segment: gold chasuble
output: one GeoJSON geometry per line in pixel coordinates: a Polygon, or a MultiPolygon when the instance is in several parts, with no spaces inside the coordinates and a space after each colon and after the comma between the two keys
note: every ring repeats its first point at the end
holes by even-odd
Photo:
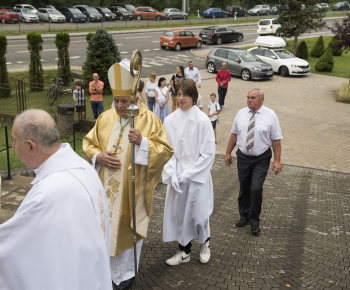
{"type": "MultiPolygon", "coordinates": [[[[113,146],[120,140],[117,152],[117,156],[120,160],[122,164],[122,168],[116,171],[112,171],[102,166],[99,175],[105,188],[107,197],[109,201],[110,215],[110,236],[111,242],[110,257],[117,257],[122,252],[133,247],[132,210],[131,162],[131,148],[128,138],[128,133],[130,129],[130,124],[122,123],[115,109],[110,109],[99,116],[94,127],[84,138],[83,143],[83,147],[87,160],[90,161],[96,153],[115,150],[113,146]],[[121,138],[119,138],[120,128],[125,125],[121,138]]],[[[135,169],[136,207],[137,241],[146,238],[149,219],[151,218],[153,211],[153,201],[154,191],[161,177],[163,167],[171,157],[173,153],[172,147],[168,144],[165,131],[160,120],[142,103],[140,107],[139,114],[135,119],[135,128],[139,130],[142,136],[148,138],[149,154],[148,166],[144,166],[136,164],[135,169]]]]}

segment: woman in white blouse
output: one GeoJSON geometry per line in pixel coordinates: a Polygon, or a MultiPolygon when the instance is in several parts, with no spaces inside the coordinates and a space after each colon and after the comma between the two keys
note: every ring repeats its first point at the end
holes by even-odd
{"type": "Polygon", "coordinates": [[[163,77],[161,77],[158,82],[158,86],[155,91],[155,99],[156,101],[154,114],[155,113],[161,121],[163,123],[165,118],[169,115],[169,109],[168,105],[169,97],[169,93],[168,86],[166,86],[166,79],[163,77]]]}

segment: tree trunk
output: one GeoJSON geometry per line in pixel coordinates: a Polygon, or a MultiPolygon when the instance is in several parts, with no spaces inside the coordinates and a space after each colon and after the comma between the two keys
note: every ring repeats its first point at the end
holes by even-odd
{"type": "Polygon", "coordinates": [[[295,34],[294,39],[293,54],[296,55],[298,40],[298,35],[296,35],[295,34]]]}

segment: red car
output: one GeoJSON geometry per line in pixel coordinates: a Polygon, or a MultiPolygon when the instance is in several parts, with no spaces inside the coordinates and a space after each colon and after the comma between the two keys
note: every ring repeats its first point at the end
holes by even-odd
{"type": "Polygon", "coordinates": [[[18,23],[19,19],[19,14],[10,9],[0,9],[0,21],[3,23],[18,23]]]}
{"type": "Polygon", "coordinates": [[[185,29],[173,29],[164,32],[160,39],[160,45],[162,49],[165,49],[166,47],[175,49],[177,51],[181,50],[181,48],[189,47],[193,47],[200,48],[202,45],[202,38],[194,35],[192,32],[185,29]]]}

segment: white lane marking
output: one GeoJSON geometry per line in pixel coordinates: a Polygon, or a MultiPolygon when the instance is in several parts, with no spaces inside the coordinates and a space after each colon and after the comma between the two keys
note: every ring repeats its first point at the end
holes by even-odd
{"type": "Polygon", "coordinates": [[[158,42],[159,44],[159,40],[155,41],[151,41],[154,43],[157,43],[158,42]]]}
{"type": "Polygon", "coordinates": [[[127,51],[125,52],[119,52],[122,54],[126,54],[130,52],[127,51]]]}
{"type": "Polygon", "coordinates": [[[18,64],[23,64],[25,62],[17,61],[18,64]]]}
{"type": "Polygon", "coordinates": [[[144,67],[153,67],[148,65],[143,64],[141,65],[144,67]]]}
{"type": "Polygon", "coordinates": [[[77,59],[81,57],[79,56],[74,56],[70,57],[70,59],[77,59]]]}
{"type": "Polygon", "coordinates": [[[43,52],[50,51],[57,51],[57,48],[53,49],[46,49],[42,50],[43,52]]]}
{"type": "Polygon", "coordinates": [[[162,64],[154,62],[149,62],[148,64],[159,66],[163,66],[165,64],[162,64]]]}
{"type": "Polygon", "coordinates": [[[145,49],[147,50],[142,50],[145,51],[151,51],[151,49],[145,49]]]}
{"type": "Polygon", "coordinates": [[[28,46],[28,44],[17,44],[15,45],[8,45],[8,47],[12,47],[23,46],[28,46]]]}
{"type": "Polygon", "coordinates": [[[159,50],[160,50],[160,48],[156,48],[158,49],[152,49],[156,51],[159,50]]]}
{"type": "Polygon", "coordinates": [[[6,65],[11,65],[13,63],[11,62],[7,62],[6,65]]]}
{"type": "Polygon", "coordinates": [[[124,44],[115,44],[118,46],[122,46],[124,44]]]}
{"type": "Polygon", "coordinates": [[[125,38],[126,40],[133,39],[140,39],[147,38],[151,38],[151,36],[142,36],[140,37],[133,37],[125,38]]]}
{"type": "Polygon", "coordinates": [[[28,49],[27,51],[18,51],[15,53],[29,53],[28,49]]]}
{"type": "Polygon", "coordinates": [[[44,62],[44,60],[42,59],[39,61],[44,62]]]}
{"type": "Polygon", "coordinates": [[[88,42],[86,40],[83,40],[79,41],[71,41],[71,43],[75,43],[88,42]]]}

